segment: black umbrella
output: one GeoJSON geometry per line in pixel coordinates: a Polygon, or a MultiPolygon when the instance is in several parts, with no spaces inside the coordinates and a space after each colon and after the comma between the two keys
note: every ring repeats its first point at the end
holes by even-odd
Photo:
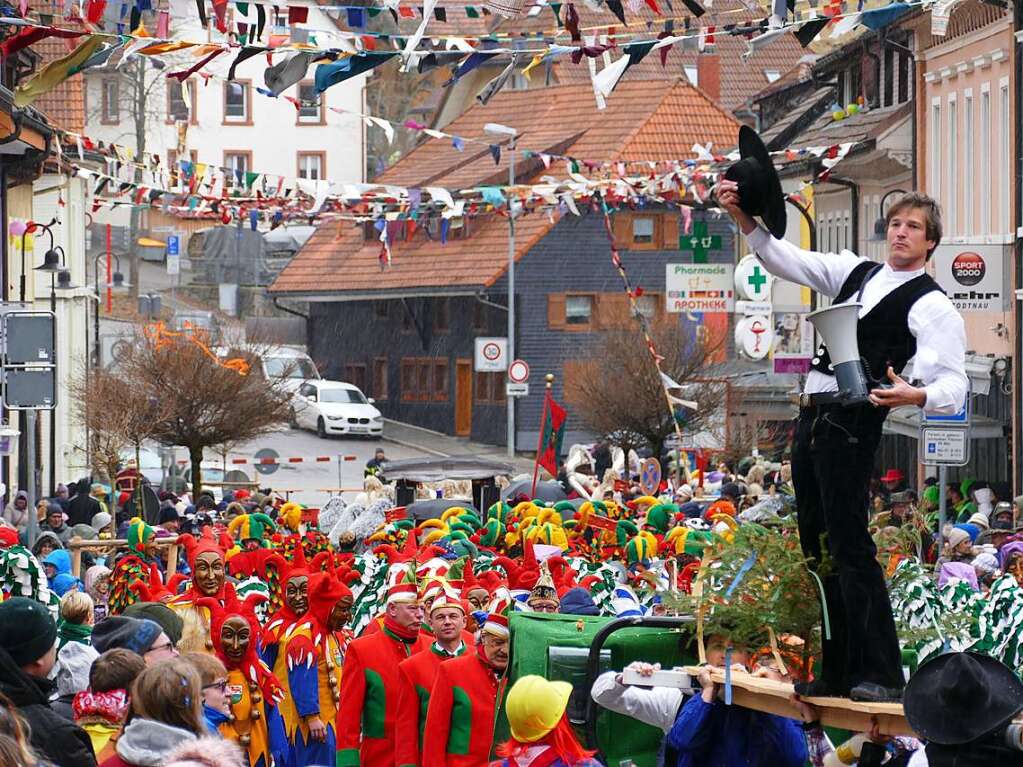
{"type": "Polygon", "coordinates": [[[470,500],[431,499],[417,501],[407,507],[407,516],[418,523],[428,519],[439,519],[447,509],[454,507],[462,507],[474,512],[477,511],[470,500]]]}
{"type": "Polygon", "coordinates": [[[567,499],[567,495],[559,482],[555,481],[537,481],[535,493],[531,494],[532,486],[532,479],[513,482],[502,491],[501,498],[510,503],[515,499],[523,499],[530,500],[537,499],[553,503],[567,499]]]}

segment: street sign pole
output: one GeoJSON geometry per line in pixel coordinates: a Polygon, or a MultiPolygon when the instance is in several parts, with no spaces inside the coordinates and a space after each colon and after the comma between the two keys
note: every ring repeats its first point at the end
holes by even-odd
{"type": "Polygon", "coordinates": [[[937,540],[937,550],[940,556],[944,541],[943,530],[946,522],[947,512],[946,486],[947,468],[944,464],[938,466],[939,500],[939,522],[937,540]]]}

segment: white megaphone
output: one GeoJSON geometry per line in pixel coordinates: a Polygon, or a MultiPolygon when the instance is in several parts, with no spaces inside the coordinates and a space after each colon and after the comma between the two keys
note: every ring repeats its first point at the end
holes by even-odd
{"type": "Polygon", "coordinates": [[[822,337],[829,354],[833,373],[837,381],[840,397],[846,405],[860,404],[869,401],[869,383],[858,349],[857,330],[858,314],[863,304],[856,302],[835,305],[808,314],[807,319],[822,337]]]}

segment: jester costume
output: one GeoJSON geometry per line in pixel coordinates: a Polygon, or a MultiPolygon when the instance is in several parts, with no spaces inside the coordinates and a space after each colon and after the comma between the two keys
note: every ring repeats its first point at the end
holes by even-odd
{"type": "MultiPolygon", "coordinates": [[[[337,767],[393,767],[395,760],[394,746],[399,684],[398,664],[402,661],[428,648],[430,644],[420,636],[418,628],[409,631],[386,616],[382,632],[358,638],[349,645],[341,688],[341,705],[338,714],[338,742],[337,767]]],[[[418,598],[415,584],[398,584],[388,590],[388,602],[401,601],[415,602],[418,598]]]]}
{"type": "MultiPolygon", "coordinates": [[[[351,591],[331,573],[314,573],[309,580],[309,610],[287,633],[283,639],[277,665],[286,665],[286,695],[279,709],[288,745],[285,765],[296,767],[307,765],[333,765],[337,751],[336,722],[340,695],[341,673],[352,638],[352,633],[348,628],[334,631],[329,629],[330,614],[342,598],[351,596],[351,591]],[[308,722],[317,717],[327,727],[324,741],[312,739],[308,722]]],[[[284,751],[275,745],[275,754],[284,751]]]]}
{"type": "Polygon", "coordinates": [[[212,598],[222,607],[228,599],[235,596],[233,586],[225,580],[225,570],[221,569],[221,574],[214,593],[207,593],[200,590],[196,582],[196,563],[200,555],[207,553],[215,554],[223,566],[226,560],[225,550],[213,536],[208,527],[198,539],[188,534],[179,535],[178,542],[184,545],[192,575],[192,580],[184,592],[171,598],[167,603],[170,608],[179,614],[183,621],[182,639],[177,645],[182,652],[192,651],[213,654],[214,644],[211,634],[210,617],[209,609],[200,605],[199,600],[203,598],[212,598]]]}
{"type": "Polygon", "coordinates": [[[155,529],[144,522],[141,518],[135,517],[129,523],[126,535],[128,551],[117,558],[113,565],[110,577],[111,589],[108,605],[111,613],[115,615],[122,613],[126,608],[138,601],[146,601],[157,596],[156,592],[163,592],[163,580],[153,555],[152,544],[156,534],[155,529]]]}
{"type": "MultiPolygon", "coordinates": [[[[460,639],[458,647],[451,652],[436,641],[431,644],[428,650],[416,654],[400,663],[398,668],[399,678],[397,721],[401,723],[395,734],[395,762],[398,767],[420,767],[423,737],[430,694],[437,670],[443,662],[464,655],[470,646],[460,639]]],[[[465,608],[457,593],[444,590],[440,596],[435,597],[430,609],[431,615],[436,610],[455,609],[465,615],[465,608]]]]}
{"type": "MultiPolygon", "coordinates": [[[[296,613],[282,593],[276,610],[270,617],[261,631],[260,640],[260,653],[264,661],[278,674],[283,676],[283,663],[278,665],[280,643],[290,628],[304,616],[296,613]]],[[[268,560],[266,569],[274,569],[280,584],[278,591],[282,592],[286,590],[287,584],[292,578],[309,577],[310,571],[303,555],[289,564],[280,555],[274,552],[268,560]]]]}
{"type": "Polygon", "coordinates": [[[256,652],[256,639],[259,629],[259,623],[249,602],[242,603],[233,597],[221,605],[215,598],[203,597],[197,601],[198,606],[205,608],[211,614],[211,633],[216,653],[227,669],[227,693],[232,717],[218,727],[225,738],[237,742],[246,755],[249,767],[268,767],[272,765],[268,724],[272,720],[267,714],[279,705],[284,692],[280,683],[256,652]],[[224,624],[232,617],[242,618],[249,629],[249,639],[240,658],[227,651],[223,639],[224,624]]]}
{"type": "Polygon", "coordinates": [[[426,767],[477,767],[488,764],[492,747],[499,696],[503,685],[501,675],[487,661],[482,644],[477,646],[475,651],[441,664],[438,668],[430,695],[424,735],[421,766],[426,767]]]}

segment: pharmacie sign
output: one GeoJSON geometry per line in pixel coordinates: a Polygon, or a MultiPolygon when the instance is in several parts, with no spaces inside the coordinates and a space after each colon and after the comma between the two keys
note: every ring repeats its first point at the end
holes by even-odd
{"type": "Polygon", "coordinates": [[[729,264],[666,264],[666,311],[672,313],[695,312],[730,312],[734,310],[734,266],[729,264]]]}

